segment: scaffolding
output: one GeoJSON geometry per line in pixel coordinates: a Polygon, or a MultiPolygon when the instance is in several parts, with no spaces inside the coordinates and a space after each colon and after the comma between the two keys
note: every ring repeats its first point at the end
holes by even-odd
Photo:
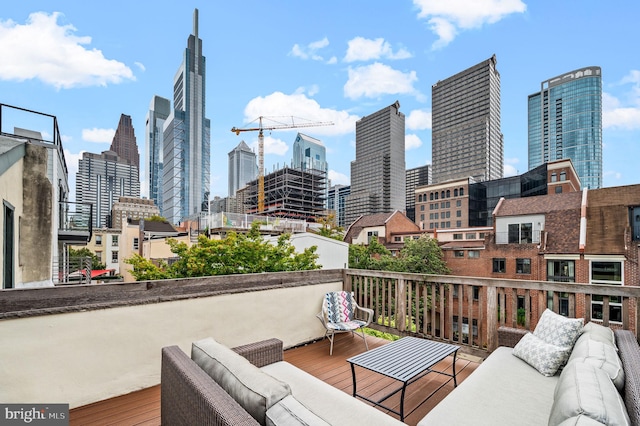
{"type": "MultiPolygon", "coordinates": [[[[267,216],[303,220],[309,222],[314,222],[326,216],[326,193],[327,183],[326,172],[314,169],[308,170],[303,170],[285,167],[264,177],[264,210],[261,214],[267,216]]],[[[247,214],[258,213],[258,180],[247,183],[247,195],[245,199],[245,210],[247,214]]]]}

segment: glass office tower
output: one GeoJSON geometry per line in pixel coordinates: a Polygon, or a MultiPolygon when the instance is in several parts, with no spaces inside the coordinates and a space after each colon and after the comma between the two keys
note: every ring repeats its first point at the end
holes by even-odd
{"type": "Polygon", "coordinates": [[[602,161],[602,91],[601,68],[593,66],[575,70],[542,82],[540,92],[528,96],[528,166],[530,170],[544,163],[562,159],[571,159],[579,177],[583,188],[595,189],[602,187],[603,166],[602,161]]]}
{"type": "Polygon", "coordinates": [[[174,78],[174,108],[165,125],[163,136],[164,141],[163,152],[164,157],[163,180],[163,215],[172,223],[178,223],[203,211],[208,211],[210,184],[210,120],[205,117],[205,103],[206,61],[202,53],[202,41],[198,36],[198,9],[194,9],[193,34],[189,35],[187,47],[184,52],[183,61],[174,78]]]}
{"type": "Polygon", "coordinates": [[[164,162],[163,155],[163,130],[165,122],[170,114],[170,100],[159,96],[154,96],[151,101],[146,118],[145,146],[147,163],[145,171],[145,180],[148,186],[148,195],[149,199],[153,200],[161,213],[163,210],[163,193],[162,189],[163,177],[163,166],[164,162]]]}
{"type": "Polygon", "coordinates": [[[258,174],[258,167],[256,161],[256,155],[243,140],[238,146],[228,153],[228,197],[235,197],[236,191],[244,187],[250,182],[256,179],[258,174]]]}

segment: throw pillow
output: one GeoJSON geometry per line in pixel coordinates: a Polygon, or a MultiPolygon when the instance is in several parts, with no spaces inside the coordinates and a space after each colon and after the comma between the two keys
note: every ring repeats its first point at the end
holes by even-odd
{"type": "Polygon", "coordinates": [[[252,416],[257,421],[264,426],[266,422],[266,411],[280,400],[291,394],[289,385],[278,380],[261,370],[246,359],[229,348],[219,343],[212,338],[208,338],[192,343],[191,358],[252,416]]]}
{"type": "Polygon", "coordinates": [[[568,318],[558,314],[547,308],[543,313],[534,330],[533,334],[550,344],[562,347],[572,347],[580,334],[584,324],[584,318],[568,318]]]}
{"type": "Polygon", "coordinates": [[[561,347],[548,343],[531,333],[525,334],[514,348],[512,354],[521,359],[533,367],[539,372],[545,376],[553,376],[566,362],[571,352],[571,348],[561,347]]]}
{"type": "Polygon", "coordinates": [[[584,363],[572,362],[563,369],[555,389],[554,400],[549,419],[549,426],[561,425],[565,420],[582,415],[609,426],[628,426],[630,423],[623,400],[606,373],[592,365],[584,363]]]}
{"type": "Polygon", "coordinates": [[[574,346],[568,362],[580,362],[592,364],[606,372],[609,376],[618,390],[621,391],[624,387],[624,372],[621,361],[615,348],[604,342],[590,339],[583,339],[582,336],[574,346]]]}

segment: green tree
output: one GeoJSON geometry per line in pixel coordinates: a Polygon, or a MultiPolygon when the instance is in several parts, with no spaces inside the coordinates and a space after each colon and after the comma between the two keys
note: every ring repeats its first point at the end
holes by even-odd
{"type": "Polygon", "coordinates": [[[138,280],[190,277],[248,273],[306,270],[316,269],[320,267],[316,262],[318,257],[315,246],[306,249],[301,253],[296,253],[294,248],[291,244],[289,234],[282,234],[274,245],[263,238],[259,231],[260,223],[253,222],[251,230],[246,234],[239,234],[231,231],[226,238],[219,240],[208,239],[205,235],[200,235],[197,243],[191,246],[173,239],[168,239],[167,243],[179,259],[170,266],[165,264],[158,266],[139,256],[135,255],[125,261],[133,266],[132,275],[138,280]]]}
{"type": "Polygon", "coordinates": [[[74,249],[69,246],[69,257],[72,259],[91,258],[91,270],[101,270],[106,269],[106,264],[102,263],[95,253],[91,252],[88,248],[84,247],[79,249],[74,249]]]}
{"type": "Polygon", "coordinates": [[[407,240],[398,258],[398,262],[402,265],[402,271],[406,272],[432,274],[446,274],[451,273],[444,260],[443,253],[437,242],[437,240],[426,235],[422,235],[420,238],[407,240]]]}
{"type": "Polygon", "coordinates": [[[318,232],[319,235],[341,241],[343,241],[344,237],[344,228],[337,225],[335,213],[331,213],[324,217],[318,218],[317,222],[322,225],[318,232]]]}

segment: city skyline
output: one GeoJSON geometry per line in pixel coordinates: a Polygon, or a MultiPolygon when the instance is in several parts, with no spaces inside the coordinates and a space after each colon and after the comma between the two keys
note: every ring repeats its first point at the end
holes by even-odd
{"type": "MultiPolygon", "coordinates": [[[[634,163],[625,160],[640,154],[640,64],[634,56],[619,53],[634,47],[625,31],[640,6],[628,0],[613,6],[586,4],[577,9],[568,4],[486,1],[477,9],[456,1],[437,9],[432,2],[415,0],[394,4],[345,5],[335,2],[304,6],[289,2],[268,6],[251,1],[240,4],[202,5],[189,1],[179,8],[160,2],[155,9],[128,3],[54,6],[40,1],[7,4],[0,13],[0,46],[11,60],[0,63],[0,102],[56,115],[60,123],[72,187],[82,151],[97,153],[108,149],[120,114],[131,115],[140,142],[152,95],[173,99],[170,83],[179,64],[185,36],[191,31],[191,16],[196,6],[200,11],[200,35],[209,64],[206,91],[207,117],[211,119],[211,197],[228,195],[227,153],[242,140],[229,131],[234,126],[240,127],[260,116],[293,115],[316,121],[332,121],[336,125],[309,129],[304,132],[326,144],[329,176],[333,184],[350,184],[350,162],[355,159],[355,121],[399,99],[406,117],[406,169],[431,163],[431,85],[496,54],[501,78],[501,123],[504,136],[505,177],[527,171],[527,96],[539,90],[540,81],[569,70],[592,66],[601,66],[603,82],[603,187],[637,183],[634,163]],[[171,21],[158,32],[153,23],[171,21]],[[31,56],[18,54],[29,46],[31,56]],[[118,32],[109,22],[121,22],[118,32]],[[73,55],[74,61],[60,60],[73,55]],[[578,42],[588,36],[590,43],[578,42]]],[[[289,161],[296,132],[276,131],[265,135],[265,171],[289,161]]],[[[140,176],[146,176],[147,158],[139,145],[142,158],[140,176]]],[[[245,140],[254,150],[258,134],[250,134],[245,140]]],[[[148,182],[140,182],[145,196],[148,182]]],[[[32,130],[48,131],[36,125],[32,130]]]]}

